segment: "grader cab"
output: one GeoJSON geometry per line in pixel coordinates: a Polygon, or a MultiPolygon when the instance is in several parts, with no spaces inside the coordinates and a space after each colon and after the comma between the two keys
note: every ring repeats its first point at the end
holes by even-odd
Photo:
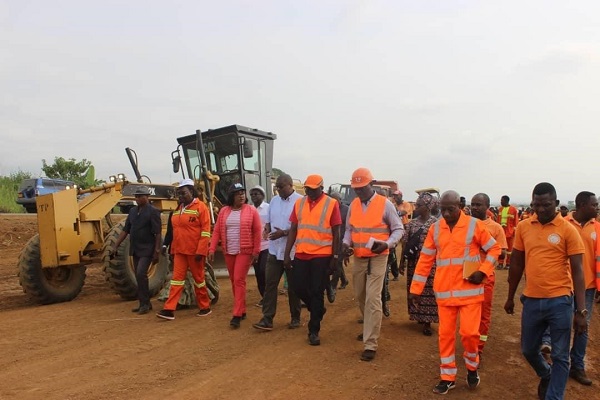
{"type": "MultiPolygon", "coordinates": [[[[110,250],[124,227],[124,219],[115,225],[110,211],[122,200],[133,200],[136,187],[143,184],[151,189],[150,203],[164,213],[163,232],[166,228],[167,213],[176,209],[175,184],[156,184],[144,181],[128,150],[138,182],[133,184],[123,178],[84,190],[68,190],[37,197],[38,233],[27,244],[20,254],[18,266],[20,283],[25,293],[38,303],[45,304],[69,301],[75,298],[81,291],[85,280],[87,266],[96,263],[103,263],[106,278],[113,290],[124,299],[134,299],[138,290],[129,249],[129,238],[122,242],[116,257],[109,258],[110,250]]],[[[181,173],[181,178],[193,178],[201,198],[208,203],[214,221],[219,210],[226,201],[228,187],[240,181],[248,190],[255,185],[270,186],[273,155],[273,141],[277,138],[274,134],[236,125],[232,125],[178,138],[178,148],[171,154],[174,173],[181,173]]],[[[151,296],[156,295],[162,288],[169,270],[167,257],[161,255],[158,262],[150,267],[148,274],[151,296]]],[[[267,191],[268,199],[272,195],[267,191]]]]}

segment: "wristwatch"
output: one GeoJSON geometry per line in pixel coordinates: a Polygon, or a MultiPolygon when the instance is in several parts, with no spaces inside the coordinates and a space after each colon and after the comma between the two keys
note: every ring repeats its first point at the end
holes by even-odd
{"type": "Polygon", "coordinates": [[[590,312],[586,309],[582,309],[584,310],[578,310],[577,309],[576,314],[578,314],[586,318],[587,318],[587,317],[589,313],[590,312]]]}
{"type": "Polygon", "coordinates": [[[334,260],[335,259],[339,259],[339,255],[335,254],[337,255],[333,255],[334,260]]]}

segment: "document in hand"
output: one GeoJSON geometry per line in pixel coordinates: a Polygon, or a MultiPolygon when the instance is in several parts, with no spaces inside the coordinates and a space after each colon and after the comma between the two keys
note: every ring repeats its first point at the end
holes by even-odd
{"type": "Polygon", "coordinates": [[[463,279],[468,279],[471,274],[479,270],[480,266],[480,262],[478,261],[470,261],[467,260],[463,261],[463,279]]]}

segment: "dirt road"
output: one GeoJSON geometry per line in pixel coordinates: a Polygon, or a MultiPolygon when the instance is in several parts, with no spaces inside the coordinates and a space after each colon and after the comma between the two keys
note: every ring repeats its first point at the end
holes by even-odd
{"type": "MultiPolygon", "coordinates": [[[[328,307],[321,334],[322,346],[310,347],[306,339],[307,312],[303,310],[301,330],[287,330],[285,324],[289,318],[285,296],[280,296],[274,331],[267,333],[256,332],[250,325],[260,319],[260,310],[252,305],[259,299],[254,278],[249,276],[248,317],[239,330],[231,330],[228,325],[231,315],[232,298],[228,280],[220,279],[222,297],[208,318],[197,318],[193,310],[178,311],[173,322],[158,320],[154,315],[138,316],[129,312],[136,302],[124,302],[110,292],[98,265],[88,267],[88,277],[82,293],[72,302],[46,306],[33,305],[22,292],[15,273],[18,255],[29,237],[36,233],[35,217],[0,215],[0,368],[1,374],[0,399],[282,399],[423,399],[438,398],[430,392],[438,380],[437,336],[424,337],[416,323],[408,321],[404,278],[390,284],[392,293],[392,317],[384,319],[377,357],[372,363],[358,361],[362,346],[355,338],[361,330],[351,288],[339,291],[337,301],[328,307]]],[[[471,392],[465,386],[466,371],[463,362],[459,363],[458,386],[446,397],[457,399],[536,399],[537,379],[519,352],[519,316],[507,316],[502,309],[506,294],[506,272],[501,270],[498,274],[492,329],[480,372],[482,381],[480,387],[471,392]]],[[[596,308],[588,347],[587,370],[594,383],[593,387],[584,387],[571,380],[568,385],[567,399],[597,399],[600,382],[598,338],[600,334],[600,319],[596,308]]],[[[457,360],[463,351],[458,345],[457,360]]],[[[153,300],[155,311],[161,304],[153,300]]]]}

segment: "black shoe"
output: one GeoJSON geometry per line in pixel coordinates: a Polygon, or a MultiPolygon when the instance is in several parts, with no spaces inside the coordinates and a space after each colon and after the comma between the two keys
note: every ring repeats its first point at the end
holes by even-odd
{"type": "Polygon", "coordinates": [[[308,340],[310,345],[312,346],[316,346],[320,345],[320,339],[317,333],[310,333],[308,336],[308,340]]]}
{"type": "Polygon", "coordinates": [[[231,320],[230,322],[230,326],[235,329],[237,329],[240,327],[241,323],[241,317],[234,316],[231,320]]]}
{"type": "Polygon", "coordinates": [[[253,327],[260,330],[267,331],[271,331],[273,328],[273,324],[268,322],[263,318],[257,323],[253,324],[253,327]]]}
{"type": "Polygon", "coordinates": [[[390,316],[390,311],[389,306],[386,301],[386,303],[383,304],[383,315],[387,318],[391,317],[390,316]]]}
{"type": "Polygon", "coordinates": [[[242,320],[245,320],[247,318],[247,314],[245,313],[243,313],[241,317],[242,320]]]}
{"type": "Polygon", "coordinates": [[[139,306],[138,314],[141,315],[147,314],[152,308],[151,305],[145,305],[140,307],[139,306]]]}
{"type": "Polygon", "coordinates": [[[592,385],[592,380],[588,378],[584,370],[583,369],[579,369],[571,368],[569,374],[570,377],[575,380],[579,383],[583,385],[588,386],[592,385]]]}
{"type": "Polygon", "coordinates": [[[538,398],[541,400],[545,400],[546,395],[548,387],[550,382],[550,378],[542,378],[544,379],[540,379],[540,381],[538,385],[538,398]]]}
{"type": "Polygon", "coordinates": [[[442,380],[433,388],[433,393],[437,394],[441,394],[443,395],[447,394],[449,390],[454,389],[456,385],[454,381],[450,381],[442,380]]]}
{"type": "Polygon", "coordinates": [[[138,313],[142,307],[140,304],[138,307],[132,309],[131,312],[136,313],[138,313]]]}
{"type": "Polygon", "coordinates": [[[399,281],[399,277],[398,276],[394,276],[392,280],[393,281],[399,281]]]}
{"type": "Polygon", "coordinates": [[[299,319],[292,319],[288,325],[288,328],[291,329],[295,329],[300,327],[301,325],[301,323],[299,319]]]}
{"type": "Polygon", "coordinates": [[[327,298],[329,302],[330,303],[334,303],[336,298],[336,288],[335,290],[332,286],[327,292],[327,298]]]}
{"type": "Polygon", "coordinates": [[[165,310],[163,309],[156,313],[157,317],[168,320],[173,320],[175,319],[174,312],[171,310],[165,310]]]}
{"type": "Polygon", "coordinates": [[[200,317],[204,317],[210,315],[212,312],[210,308],[206,309],[200,309],[196,315],[200,317]]]}
{"type": "Polygon", "coordinates": [[[362,342],[363,340],[363,333],[361,333],[357,335],[357,340],[362,342]]]}
{"type": "Polygon", "coordinates": [[[475,371],[468,370],[467,377],[467,382],[468,386],[470,389],[474,389],[478,386],[480,382],[480,378],[476,369],[475,371]]]}
{"type": "Polygon", "coordinates": [[[360,358],[363,361],[367,361],[367,362],[371,361],[375,358],[376,352],[375,350],[364,350],[360,358]]]}
{"type": "Polygon", "coordinates": [[[349,282],[347,281],[342,283],[341,284],[339,287],[339,289],[344,289],[348,286],[349,282]]]}

